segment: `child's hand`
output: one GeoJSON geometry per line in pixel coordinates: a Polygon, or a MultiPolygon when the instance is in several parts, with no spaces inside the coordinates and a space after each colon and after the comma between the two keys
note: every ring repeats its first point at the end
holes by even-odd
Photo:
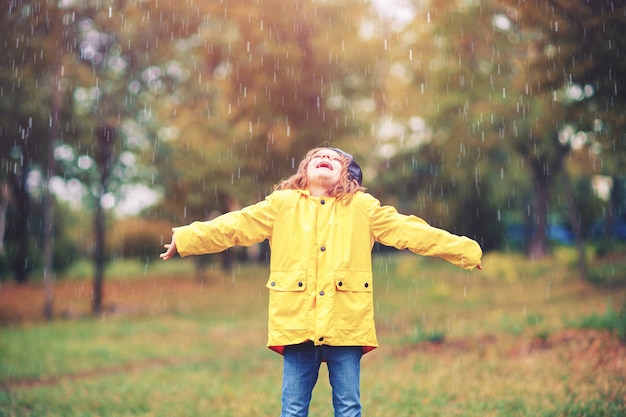
{"type": "Polygon", "coordinates": [[[479,264],[475,267],[479,270],[482,270],[482,266],[483,265],[479,264]]]}
{"type": "Polygon", "coordinates": [[[176,254],[177,250],[174,238],[174,236],[172,236],[171,243],[163,245],[166,249],[165,253],[160,254],[160,258],[164,259],[162,260],[167,260],[171,258],[176,254]]]}

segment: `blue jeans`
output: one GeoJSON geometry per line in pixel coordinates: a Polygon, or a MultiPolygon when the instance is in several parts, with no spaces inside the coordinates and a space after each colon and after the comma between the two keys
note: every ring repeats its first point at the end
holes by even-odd
{"type": "Polygon", "coordinates": [[[321,363],[325,360],[328,368],[333,400],[334,412],[335,417],[361,417],[360,388],[360,362],[362,354],[362,348],[358,346],[314,346],[313,342],[307,342],[302,344],[286,346],[284,352],[284,361],[282,395],[282,410],[281,417],[307,417],[313,389],[317,381],[321,363]]]}

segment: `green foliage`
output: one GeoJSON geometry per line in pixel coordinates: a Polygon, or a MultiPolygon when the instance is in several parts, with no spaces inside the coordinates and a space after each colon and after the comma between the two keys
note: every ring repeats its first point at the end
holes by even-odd
{"type": "MultiPolygon", "coordinates": [[[[0,60],[0,86],[11,93],[0,96],[0,178],[5,182],[13,174],[26,176],[31,169],[44,173],[50,146],[59,144],[69,154],[56,160],[57,175],[78,180],[90,191],[102,172],[109,172],[108,191],[120,194],[129,183],[140,182],[163,189],[167,197],[158,216],[180,223],[236,208],[261,199],[279,179],[291,173],[307,148],[332,142],[356,154],[367,172],[366,184],[381,198],[436,225],[478,239],[487,251],[505,245],[504,218],[544,219],[544,212],[526,213],[532,206],[549,207],[563,219],[567,200],[574,199],[584,232],[605,206],[590,196],[590,176],[598,174],[617,176],[623,159],[621,131],[625,101],[611,74],[623,73],[624,63],[616,54],[625,43],[623,13],[584,1],[547,1],[543,6],[515,0],[475,2],[441,1],[435,14],[415,4],[415,20],[406,26],[390,28],[361,1],[324,2],[311,7],[279,0],[245,1],[235,4],[206,2],[196,5],[120,2],[110,10],[95,2],[21,2],[1,16],[5,38],[21,40],[8,43],[0,60]],[[110,164],[98,159],[97,130],[103,124],[115,126],[110,164]],[[564,194],[556,181],[566,167],[575,179],[573,196],[564,194]],[[50,119],[63,126],[51,134],[50,119]],[[585,94],[573,98],[570,93],[580,87],[585,94]],[[581,150],[571,142],[584,139],[581,150]],[[532,190],[537,183],[551,188],[532,190]],[[392,135],[382,127],[394,126],[392,135]],[[511,25],[496,25],[505,18],[511,25]]],[[[116,253],[141,257],[154,250],[153,232],[136,231],[116,253]]],[[[71,262],[72,241],[59,237],[55,264],[60,270],[71,262]]],[[[26,250],[19,256],[36,267],[37,257],[26,250]]],[[[41,218],[24,207],[19,207],[31,220],[41,218]]]]}
{"type": "MultiPolygon", "coordinates": [[[[542,4],[505,0],[460,3],[452,0],[438,2],[437,14],[418,7],[414,24],[405,26],[391,50],[392,73],[387,82],[389,97],[402,90],[403,101],[390,99],[385,103],[395,122],[404,128],[396,139],[384,138],[385,146],[395,145],[398,151],[395,157],[381,159],[378,169],[385,184],[381,189],[399,190],[398,201],[434,223],[461,229],[458,221],[488,248],[504,243],[499,223],[511,215],[519,217],[533,234],[548,222],[549,216],[561,214],[561,220],[569,224],[568,202],[573,200],[578,210],[577,216],[585,235],[599,214],[600,203],[590,191],[591,176],[606,172],[618,174],[617,166],[625,153],[610,151],[624,144],[618,137],[623,120],[618,109],[626,105],[625,95],[615,93],[609,72],[619,73],[625,66],[615,49],[598,44],[599,52],[613,70],[607,72],[603,59],[589,59],[588,53],[593,43],[600,42],[601,32],[618,45],[625,45],[626,36],[616,33],[624,23],[624,16],[615,10],[585,1],[548,1],[542,4]],[[566,169],[575,182],[573,191],[563,186],[559,174],[566,169]],[[426,126],[421,132],[410,127],[416,117],[424,119],[426,126]],[[405,144],[416,136],[421,146],[413,148],[405,144]],[[587,92],[575,98],[567,96],[578,88],[587,92]],[[590,26],[599,29],[592,37],[585,34],[590,26]],[[405,187],[413,187],[412,194],[403,192],[405,187]],[[420,25],[426,14],[430,24],[420,25]],[[394,76],[401,67],[405,76],[394,76]],[[602,104],[615,100],[610,109],[602,104]],[[407,164],[407,157],[411,158],[413,165],[407,164]]],[[[538,233],[532,251],[540,257],[548,253],[547,241],[538,233]]]]}
{"type": "Polygon", "coordinates": [[[604,238],[602,239],[596,240],[593,245],[594,255],[598,258],[602,258],[606,256],[611,250],[612,244],[610,240],[604,238]]]}
{"type": "MultiPolygon", "coordinates": [[[[166,197],[158,215],[179,224],[260,200],[278,180],[292,173],[306,149],[323,144],[341,145],[356,155],[366,171],[365,184],[382,200],[446,229],[478,239],[487,251],[508,244],[502,226],[509,217],[529,221],[544,215],[528,211],[538,193],[535,184],[549,184],[537,207],[549,207],[563,219],[567,200],[574,198],[583,230],[607,208],[589,194],[591,175],[618,175],[624,153],[620,137],[625,99],[611,74],[623,74],[624,60],[618,59],[626,39],[621,30],[625,17],[617,10],[583,0],[536,3],[502,0],[476,2],[440,1],[435,13],[416,3],[413,23],[396,27],[372,13],[369,2],[353,0],[306,5],[282,0],[242,1],[235,4],[202,1],[198,4],[119,2],[109,9],[96,2],[20,2],[0,15],[4,38],[11,39],[0,59],[0,88],[7,93],[0,96],[0,181],[9,183],[12,176],[26,177],[31,170],[45,173],[50,146],[58,144],[66,156],[57,155],[55,172],[62,178],[79,180],[91,193],[102,172],[110,173],[107,189],[118,196],[135,181],[163,190],[166,197]],[[103,124],[115,126],[109,162],[99,158],[97,131],[103,124]],[[574,181],[574,196],[564,194],[557,181],[565,163],[574,181]],[[574,98],[565,93],[580,86],[585,95],[574,98]],[[571,145],[574,138],[585,139],[580,150],[571,145]],[[506,18],[511,25],[497,25],[506,18]],[[51,120],[60,128],[50,129],[51,120]]],[[[115,254],[143,257],[155,250],[154,230],[135,231],[122,246],[111,242],[115,254]]],[[[87,252],[83,239],[56,237],[55,265],[59,271],[73,261],[72,251],[87,252]]],[[[39,241],[18,254],[37,268],[39,241]]],[[[29,211],[26,199],[16,208],[35,223],[42,217],[29,211]]],[[[16,233],[24,240],[37,228],[24,228],[16,233]]],[[[92,223],[81,224],[86,236],[92,223]]],[[[0,261],[6,277],[8,260],[0,261]]]]}

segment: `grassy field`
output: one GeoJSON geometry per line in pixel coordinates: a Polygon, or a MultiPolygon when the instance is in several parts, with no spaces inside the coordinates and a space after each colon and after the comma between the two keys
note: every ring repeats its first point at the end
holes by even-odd
{"type": "MultiPolygon", "coordinates": [[[[380,348],[364,356],[362,364],[362,389],[364,416],[626,416],[626,344],[620,341],[614,325],[625,318],[618,313],[626,304],[626,288],[616,285],[592,285],[577,278],[574,252],[562,248],[548,261],[530,262],[518,255],[490,254],[484,258],[484,271],[464,272],[439,261],[406,254],[384,254],[375,256],[375,300],[380,348]]],[[[227,274],[213,269],[197,279],[188,260],[156,261],[145,265],[122,263],[112,264],[105,286],[106,313],[98,318],[90,318],[91,284],[77,268],[55,284],[55,321],[41,322],[43,288],[36,283],[21,287],[5,282],[0,285],[0,416],[244,416],[259,417],[280,415],[281,357],[266,348],[267,269],[262,266],[242,266],[227,274]]],[[[311,417],[332,416],[332,407],[326,371],[323,366],[311,408],[311,417]]],[[[618,281],[625,270],[626,261],[617,256],[593,265],[595,273],[607,275],[607,281],[618,281]]]]}

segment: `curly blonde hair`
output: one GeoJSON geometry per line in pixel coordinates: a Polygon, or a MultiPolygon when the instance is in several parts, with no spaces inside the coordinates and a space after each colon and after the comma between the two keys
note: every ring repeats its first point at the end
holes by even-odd
{"type": "MultiPolygon", "coordinates": [[[[338,183],[328,191],[329,196],[337,198],[339,200],[345,200],[348,204],[355,192],[364,191],[367,189],[361,186],[356,179],[350,178],[348,170],[350,163],[350,159],[338,152],[341,158],[342,172],[338,183]]],[[[327,148],[320,147],[309,150],[304,158],[300,163],[297,172],[290,177],[279,182],[274,188],[276,190],[304,190],[309,188],[309,183],[307,177],[307,167],[317,152],[327,148]]]]}

